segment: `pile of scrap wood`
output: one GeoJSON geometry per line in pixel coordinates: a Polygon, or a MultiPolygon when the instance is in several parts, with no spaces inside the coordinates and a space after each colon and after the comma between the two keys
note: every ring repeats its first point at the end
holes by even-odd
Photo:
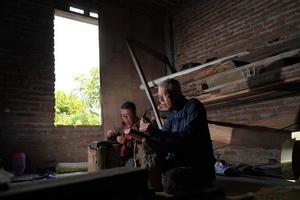
{"type": "Polygon", "coordinates": [[[201,69],[176,77],[181,83],[183,92],[187,97],[196,97],[204,103],[208,109],[226,105],[232,105],[261,100],[268,98],[273,98],[291,95],[299,93],[300,83],[300,35],[287,39],[271,45],[250,50],[249,53],[233,57],[203,68],[199,67],[201,69]]]}
{"type": "Polygon", "coordinates": [[[234,104],[252,101],[268,97],[269,98],[274,98],[280,96],[288,95],[297,93],[300,83],[300,48],[273,56],[239,67],[234,68],[205,78],[200,81],[200,85],[206,84],[207,88],[202,91],[197,97],[205,104],[210,105],[217,105],[217,103],[226,104],[234,104]]]}
{"type": "MultiPolygon", "coordinates": [[[[267,46],[257,48],[222,58],[172,74],[148,82],[149,87],[154,89],[159,83],[168,78],[176,78],[181,84],[184,95],[188,97],[196,97],[204,103],[207,109],[212,109],[223,106],[240,104],[285,96],[293,95],[299,93],[300,83],[300,35],[278,41],[267,46]]],[[[156,91],[152,90],[155,96],[156,91]]]]}

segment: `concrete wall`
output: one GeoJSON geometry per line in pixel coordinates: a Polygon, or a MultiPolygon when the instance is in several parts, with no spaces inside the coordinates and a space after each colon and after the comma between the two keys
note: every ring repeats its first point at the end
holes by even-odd
{"type": "MultiPolygon", "coordinates": [[[[141,82],[132,61],[128,50],[125,41],[128,37],[133,38],[141,42],[157,51],[163,52],[163,40],[162,23],[157,19],[142,15],[129,10],[106,6],[101,9],[100,25],[101,61],[101,77],[102,105],[104,132],[105,132],[114,126],[120,126],[120,106],[125,101],[132,101],[136,103],[139,116],[141,116],[145,108],[151,108],[144,91],[141,91],[139,87],[141,82]]],[[[151,80],[164,75],[164,65],[159,61],[139,48],[134,48],[147,80],[151,80]]]]}

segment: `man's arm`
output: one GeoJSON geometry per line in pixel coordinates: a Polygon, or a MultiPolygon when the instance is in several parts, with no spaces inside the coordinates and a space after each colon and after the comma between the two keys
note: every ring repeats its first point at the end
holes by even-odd
{"type": "Polygon", "coordinates": [[[139,141],[142,141],[144,137],[145,138],[149,138],[149,135],[146,134],[138,131],[134,129],[128,129],[124,131],[126,135],[127,134],[131,135],[134,139],[135,139],[139,141]]]}
{"type": "Polygon", "coordinates": [[[113,127],[115,128],[111,129],[108,131],[106,137],[107,135],[107,139],[112,140],[116,140],[117,137],[121,135],[121,130],[123,130],[119,127],[113,127]]]}

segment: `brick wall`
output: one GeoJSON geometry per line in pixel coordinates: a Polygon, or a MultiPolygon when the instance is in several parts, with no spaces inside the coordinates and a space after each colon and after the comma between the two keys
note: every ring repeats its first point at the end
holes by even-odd
{"type": "Polygon", "coordinates": [[[42,167],[48,167],[58,162],[74,162],[87,161],[87,145],[93,140],[102,139],[102,129],[100,126],[54,127],[54,83],[55,79],[54,68],[54,31],[53,29],[54,9],[63,5],[56,5],[51,1],[4,1],[1,3],[0,20],[0,89],[1,93],[0,98],[0,158],[4,159],[8,168],[11,163],[11,157],[13,152],[23,151],[27,156],[28,166],[33,170],[42,167]]]}
{"type": "MultiPolygon", "coordinates": [[[[5,0],[1,2],[0,19],[0,92],[0,156],[9,165],[12,153],[18,151],[23,151],[28,157],[28,162],[32,170],[59,162],[74,162],[87,161],[87,145],[93,140],[103,139],[103,126],[81,127],[54,127],[54,83],[55,79],[54,68],[54,32],[53,27],[54,9],[67,9],[70,4],[89,9],[94,10],[99,8],[99,1],[89,0],[62,1],[44,0],[5,0]]],[[[139,89],[140,81],[128,52],[125,41],[129,36],[147,44],[163,52],[163,34],[161,21],[138,12],[127,8],[127,5],[135,5],[135,4],[120,3],[124,9],[108,5],[101,6],[101,53],[101,88],[102,100],[103,122],[108,130],[117,117],[119,121],[119,105],[126,100],[136,101],[139,115],[150,106],[143,91],[139,89]]],[[[158,62],[149,55],[142,55],[140,60],[149,79],[153,79],[162,75],[164,71],[163,64],[158,62]]],[[[140,6],[137,4],[136,9],[140,6]]]]}
{"type": "Polygon", "coordinates": [[[101,132],[101,126],[85,126],[81,125],[79,126],[58,126],[48,132],[49,138],[48,142],[50,149],[48,152],[49,156],[57,159],[57,161],[72,162],[87,161],[87,152],[88,144],[95,140],[103,139],[101,132]]]}
{"type": "MultiPolygon", "coordinates": [[[[173,13],[174,18],[175,56],[175,65],[179,71],[185,63],[204,63],[211,58],[220,58],[250,49],[264,46],[273,42],[299,33],[300,27],[300,0],[288,0],[284,1],[272,0],[245,0],[203,1],[191,0],[180,9],[173,13]]],[[[296,95],[291,97],[283,97],[272,100],[223,107],[218,109],[208,109],[208,119],[217,121],[221,121],[244,124],[254,124],[259,121],[267,120],[277,116],[288,116],[298,112],[297,116],[299,121],[300,100],[300,96],[296,95]]],[[[275,159],[280,161],[280,149],[266,149],[258,146],[249,148],[237,145],[219,149],[214,152],[220,154],[222,158],[231,162],[239,163],[242,162],[252,164],[267,163],[269,159],[275,159]]],[[[291,125],[287,121],[286,126],[291,125]]],[[[259,136],[255,139],[260,140],[259,136]]]]}
{"type": "Polygon", "coordinates": [[[248,0],[242,1],[238,0],[210,1],[202,1],[192,0],[181,9],[175,13],[174,22],[176,57],[176,65],[179,70],[183,64],[191,62],[197,62],[204,63],[207,59],[215,57],[222,57],[256,47],[265,45],[274,40],[299,33],[300,27],[300,2],[297,0],[287,0],[283,1],[273,0],[248,0]]]}
{"type": "MultiPolygon", "coordinates": [[[[176,55],[175,59],[177,69],[181,69],[181,66],[186,63],[193,62],[205,63],[207,59],[214,57],[219,58],[249,49],[263,46],[279,38],[284,38],[299,33],[300,27],[300,2],[296,0],[278,1],[267,0],[261,1],[257,0],[251,1],[241,1],[235,0],[229,1],[201,1],[191,0],[174,14],[174,28],[176,55]]],[[[208,110],[209,119],[223,121],[249,124],[249,122],[272,117],[295,109],[299,109],[299,96],[258,103],[229,107],[216,110],[208,110]]]]}

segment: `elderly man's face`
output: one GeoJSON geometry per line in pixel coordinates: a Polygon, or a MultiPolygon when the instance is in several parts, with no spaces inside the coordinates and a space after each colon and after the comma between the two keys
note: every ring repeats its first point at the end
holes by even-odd
{"type": "Polygon", "coordinates": [[[125,124],[130,126],[135,122],[136,118],[136,112],[135,112],[130,109],[121,109],[121,117],[123,121],[125,124]]]}
{"type": "Polygon", "coordinates": [[[162,86],[158,87],[158,98],[160,105],[159,104],[159,109],[163,111],[170,111],[172,107],[172,100],[169,93],[168,92],[166,87],[162,86]]]}

